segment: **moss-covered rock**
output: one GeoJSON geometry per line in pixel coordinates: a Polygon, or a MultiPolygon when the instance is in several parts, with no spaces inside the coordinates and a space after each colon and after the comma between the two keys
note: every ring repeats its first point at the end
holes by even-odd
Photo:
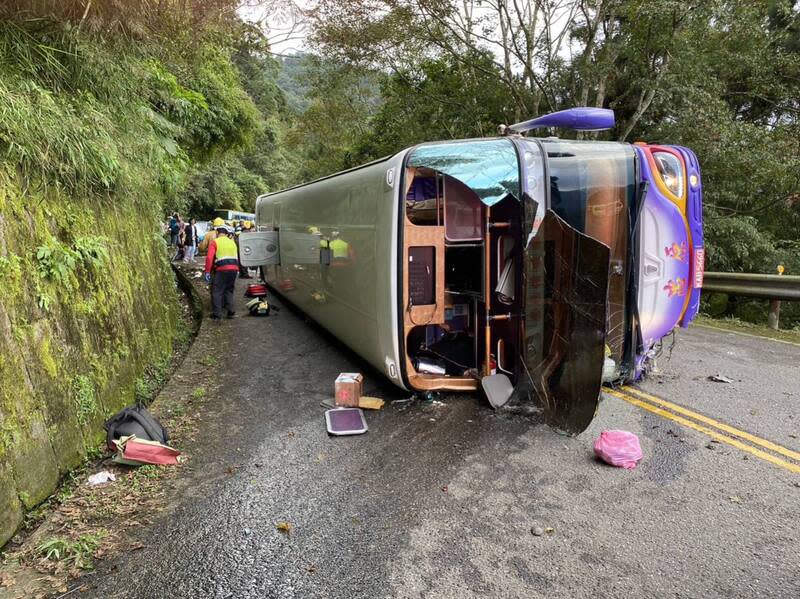
{"type": "Polygon", "coordinates": [[[4,543],[20,523],[21,509],[35,506],[52,492],[62,474],[76,466],[103,437],[102,422],[117,410],[133,401],[136,380],[148,369],[163,363],[172,351],[174,341],[181,333],[175,280],[165,257],[164,242],[153,233],[158,227],[153,209],[133,202],[109,205],[50,191],[38,196],[22,189],[17,180],[0,176],[3,209],[0,215],[0,459],[0,513],[0,544],[4,543]]]}

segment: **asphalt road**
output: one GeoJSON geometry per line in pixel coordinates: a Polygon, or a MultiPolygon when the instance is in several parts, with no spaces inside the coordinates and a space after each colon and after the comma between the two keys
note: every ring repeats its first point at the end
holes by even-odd
{"type": "MultiPolygon", "coordinates": [[[[85,597],[415,598],[562,597],[800,597],[800,474],[725,442],[713,444],[711,435],[623,400],[634,392],[606,397],[591,428],[577,438],[558,436],[533,416],[493,411],[473,396],[448,396],[442,405],[390,403],[408,396],[392,387],[331,338],[286,308],[266,319],[241,318],[218,325],[207,321],[186,362],[198,361],[209,346],[219,350],[219,394],[209,399],[181,492],[175,492],[170,507],[137,534],[146,548],[102,565],[85,597]],[[385,410],[367,413],[370,432],[360,437],[332,438],[326,435],[320,401],[332,395],[333,380],[340,371],[364,371],[367,393],[387,399],[385,410]],[[601,430],[620,428],[639,434],[646,457],[632,472],[607,466],[593,458],[592,443],[601,430]],[[280,521],[292,524],[288,536],[275,527],[280,521]]],[[[800,347],[697,327],[681,332],[670,360],[660,359],[660,374],[642,385],[643,390],[792,451],[800,451],[800,347]],[[707,381],[711,374],[726,374],[734,383],[707,381]]],[[[790,465],[800,463],[769,450],[790,465]]]]}

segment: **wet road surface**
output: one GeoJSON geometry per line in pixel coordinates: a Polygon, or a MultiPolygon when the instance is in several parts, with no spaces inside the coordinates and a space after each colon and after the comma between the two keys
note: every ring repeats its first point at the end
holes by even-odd
{"type": "MultiPolygon", "coordinates": [[[[590,429],[574,439],[557,435],[532,416],[494,412],[473,396],[446,396],[442,404],[391,402],[407,398],[325,333],[285,307],[265,320],[245,317],[217,324],[207,320],[186,361],[202,359],[201,348],[218,346],[219,393],[210,397],[181,487],[166,510],[136,534],[146,547],[117,560],[102,562],[85,597],[413,598],[528,597],[800,597],[800,476],[730,445],[710,443],[710,436],[608,395],[590,429]],[[326,434],[320,401],[332,396],[334,378],[340,371],[362,371],[366,377],[365,393],[388,400],[382,412],[367,412],[369,434],[333,439],[326,434]],[[639,434],[645,458],[633,472],[609,467],[593,459],[592,442],[602,429],[623,428],[639,434]],[[278,521],[292,524],[288,536],[275,528],[278,521]]],[[[647,391],[797,451],[800,347],[700,328],[681,332],[671,360],[660,360],[661,375],[642,385],[647,391]],[[709,382],[705,377],[719,372],[736,380],[730,384],[709,382]]]]}

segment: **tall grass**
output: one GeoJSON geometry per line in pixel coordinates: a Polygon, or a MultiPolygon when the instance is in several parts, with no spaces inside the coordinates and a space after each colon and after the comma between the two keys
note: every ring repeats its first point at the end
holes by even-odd
{"type": "Polygon", "coordinates": [[[179,195],[191,165],[250,142],[258,125],[256,110],[242,87],[225,47],[209,42],[197,42],[180,50],[153,41],[136,43],[125,39],[106,39],[68,24],[40,19],[0,22],[0,165],[20,176],[25,186],[53,187],[74,194],[106,197],[124,188],[128,194],[147,195],[161,203],[179,195]]]}

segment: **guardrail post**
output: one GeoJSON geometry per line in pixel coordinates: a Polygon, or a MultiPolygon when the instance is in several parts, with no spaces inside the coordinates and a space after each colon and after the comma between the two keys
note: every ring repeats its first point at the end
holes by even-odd
{"type": "MultiPolygon", "coordinates": [[[[768,317],[768,326],[774,330],[779,330],[779,320],[781,301],[776,299],[770,300],[770,307],[768,317]]],[[[778,265],[777,270],[778,276],[782,275],[784,271],[784,265],[778,265]]]]}

